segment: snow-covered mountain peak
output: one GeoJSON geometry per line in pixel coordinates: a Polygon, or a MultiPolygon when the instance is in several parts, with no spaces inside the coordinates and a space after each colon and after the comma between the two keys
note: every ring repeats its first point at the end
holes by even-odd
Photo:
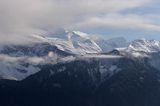
{"type": "Polygon", "coordinates": [[[55,32],[49,32],[43,35],[37,35],[35,34],[31,35],[32,39],[33,39],[37,42],[51,44],[49,45],[54,46],[63,51],[66,52],[73,54],[79,54],[94,53],[98,53],[102,51],[100,47],[91,39],[90,39],[88,34],[78,31],[69,31],[63,30],[59,30],[55,32]]]}
{"type": "Polygon", "coordinates": [[[160,51],[160,41],[154,40],[138,39],[139,40],[135,40],[130,43],[129,44],[127,47],[123,48],[116,48],[115,51],[124,56],[131,58],[134,57],[132,58],[139,57],[149,57],[154,53],[159,53],[160,51]]]}
{"type": "Polygon", "coordinates": [[[159,52],[160,50],[160,41],[153,40],[139,39],[141,40],[136,40],[132,42],[131,43],[128,47],[127,49],[130,50],[140,52],[150,52],[148,53],[155,52],[159,52]]]}
{"type": "Polygon", "coordinates": [[[95,42],[91,39],[90,39],[88,34],[78,31],[73,31],[69,33],[68,36],[70,42],[72,42],[73,46],[73,47],[77,48],[77,50],[80,54],[91,53],[98,53],[102,51],[100,47],[95,43],[97,42],[95,42]]]}
{"type": "Polygon", "coordinates": [[[83,32],[77,31],[72,31],[73,35],[76,35],[83,38],[89,38],[89,35],[83,32]]]}

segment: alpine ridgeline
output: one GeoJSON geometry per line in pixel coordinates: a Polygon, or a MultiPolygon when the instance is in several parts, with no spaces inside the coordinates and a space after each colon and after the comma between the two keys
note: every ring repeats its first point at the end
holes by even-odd
{"type": "Polygon", "coordinates": [[[9,46],[11,45],[4,46],[1,50],[0,63],[1,67],[0,72],[1,77],[0,84],[0,97],[1,105],[6,106],[159,106],[160,104],[159,97],[160,99],[160,54],[159,56],[160,48],[160,41],[142,39],[127,43],[124,39],[120,38],[109,40],[99,40],[91,39],[90,36],[84,33],[75,31],[72,32],[64,31],[53,33],[49,33],[48,37],[34,35],[33,37],[40,40],[42,42],[29,45],[20,46],[16,45],[9,46]]]}

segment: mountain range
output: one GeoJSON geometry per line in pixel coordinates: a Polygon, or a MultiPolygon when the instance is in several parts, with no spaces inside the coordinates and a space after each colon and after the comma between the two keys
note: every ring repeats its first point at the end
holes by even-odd
{"type": "Polygon", "coordinates": [[[159,97],[160,99],[160,54],[160,41],[141,39],[128,42],[123,38],[115,38],[107,40],[100,38],[93,39],[89,34],[77,31],[68,31],[62,30],[52,33],[46,33],[46,35],[30,35],[38,42],[26,45],[5,45],[1,47],[0,52],[0,97],[1,104],[4,106],[159,106],[160,104],[159,97]]]}

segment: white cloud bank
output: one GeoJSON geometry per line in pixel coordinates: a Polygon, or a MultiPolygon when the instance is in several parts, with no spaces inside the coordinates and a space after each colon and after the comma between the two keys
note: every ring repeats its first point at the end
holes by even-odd
{"type": "Polygon", "coordinates": [[[135,27],[137,26],[142,28],[159,30],[158,26],[146,23],[138,17],[122,16],[118,15],[118,17],[113,15],[113,17],[111,16],[101,18],[97,16],[109,14],[118,13],[124,10],[129,9],[135,8],[143,6],[147,4],[153,0],[0,0],[0,43],[22,43],[31,41],[31,39],[29,39],[28,35],[35,33],[43,33],[44,28],[45,29],[65,28],[67,29],[76,27],[78,27],[73,24],[78,25],[79,29],[84,26],[91,27],[95,24],[95,27],[104,26],[122,27],[126,26],[135,27]]]}

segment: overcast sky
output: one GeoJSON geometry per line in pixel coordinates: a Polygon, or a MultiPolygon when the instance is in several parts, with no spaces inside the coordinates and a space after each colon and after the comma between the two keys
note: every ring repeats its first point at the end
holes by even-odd
{"type": "Polygon", "coordinates": [[[0,0],[0,42],[22,42],[31,40],[27,37],[31,34],[40,34],[44,32],[44,30],[54,30],[58,28],[64,28],[68,30],[77,30],[103,37],[106,39],[114,37],[119,37],[123,36],[129,40],[140,38],[156,39],[160,39],[160,1],[158,0],[0,0]]]}

